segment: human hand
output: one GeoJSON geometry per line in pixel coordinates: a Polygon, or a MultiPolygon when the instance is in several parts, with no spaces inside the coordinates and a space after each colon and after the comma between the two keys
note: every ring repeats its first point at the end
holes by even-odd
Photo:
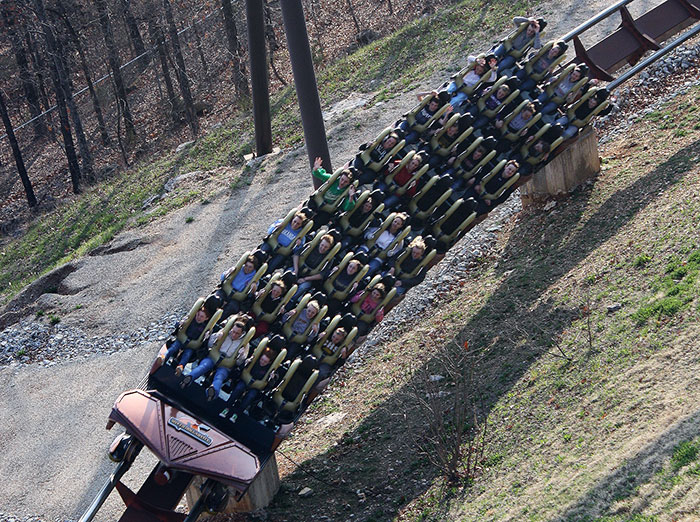
{"type": "Polygon", "coordinates": [[[321,157],[318,157],[314,159],[313,170],[317,170],[317,169],[321,168],[322,164],[323,161],[321,157]]]}

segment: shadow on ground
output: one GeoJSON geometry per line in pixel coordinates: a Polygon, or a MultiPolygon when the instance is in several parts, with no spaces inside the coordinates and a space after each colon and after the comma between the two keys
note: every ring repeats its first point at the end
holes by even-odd
{"type": "MultiPolygon", "coordinates": [[[[560,208],[558,222],[566,226],[548,226],[542,239],[543,226],[532,226],[535,218],[523,221],[513,232],[498,269],[505,279],[467,324],[457,333],[456,340],[469,339],[472,347],[486,349],[487,358],[478,379],[477,387],[483,394],[485,414],[517,383],[532,363],[549,350],[555,339],[581,315],[578,306],[563,307],[548,301],[538,303],[543,291],[585,260],[594,250],[607,241],[657,198],[662,198],[670,187],[682,181],[694,164],[691,158],[700,153],[700,141],[696,141],[629,186],[611,195],[594,214],[586,219],[582,218],[591,194],[590,189],[579,190],[560,208]],[[498,331],[503,321],[515,321],[527,331],[534,332],[514,354],[512,342],[490,333],[498,331]],[[579,226],[573,234],[570,226],[579,226]]],[[[353,513],[355,520],[392,520],[409,501],[425,493],[438,474],[418,452],[412,442],[411,429],[417,429],[410,421],[409,383],[376,408],[356,429],[347,433],[328,451],[301,464],[301,468],[284,478],[283,488],[267,511],[271,520],[308,520],[311,513],[323,513],[325,520],[348,520],[353,513]],[[302,485],[314,489],[314,496],[300,500],[294,491],[302,485]]],[[[607,478],[597,489],[609,488],[607,478]]],[[[432,506],[431,517],[441,518],[432,506]]],[[[597,496],[599,492],[591,491],[587,497],[597,496]]]]}

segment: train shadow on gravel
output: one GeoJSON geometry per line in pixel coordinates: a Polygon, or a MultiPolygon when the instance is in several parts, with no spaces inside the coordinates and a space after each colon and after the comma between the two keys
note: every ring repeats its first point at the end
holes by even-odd
{"type": "MultiPolygon", "coordinates": [[[[578,305],[563,307],[549,301],[537,303],[543,292],[584,261],[589,254],[616,234],[641,211],[688,175],[700,150],[700,140],[686,147],[631,185],[612,194],[591,217],[583,218],[591,189],[580,189],[558,208],[557,224],[552,224],[552,216],[540,215],[516,225],[496,271],[506,279],[452,339],[460,343],[467,338],[474,349],[489,347],[476,384],[482,396],[484,413],[488,413],[496,404],[523,376],[533,362],[550,350],[551,343],[581,315],[578,305]],[[503,321],[514,321],[526,330],[535,324],[537,334],[515,352],[511,343],[500,337],[503,321]],[[573,231],[559,223],[578,225],[573,231]]],[[[416,428],[410,412],[416,407],[411,401],[409,391],[414,383],[408,383],[379,405],[353,430],[347,432],[327,451],[302,463],[300,468],[285,477],[282,489],[267,512],[270,520],[305,521],[312,514],[325,520],[362,520],[393,520],[409,502],[425,493],[438,474],[419,454],[413,442],[416,428]],[[314,488],[314,495],[300,500],[296,492],[301,485],[314,488]]],[[[382,364],[380,353],[374,352],[364,364],[382,364]]],[[[431,505],[430,519],[440,519],[448,513],[437,513],[431,505]]]]}

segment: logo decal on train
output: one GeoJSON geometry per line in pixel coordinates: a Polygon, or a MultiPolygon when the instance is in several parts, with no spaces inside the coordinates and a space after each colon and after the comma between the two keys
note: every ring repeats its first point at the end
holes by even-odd
{"type": "MultiPolygon", "coordinates": [[[[208,447],[212,444],[212,439],[208,436],[200,432],[197,426],[194,426],[190,423],[186,423],[172,416],[168,421],[168,425],[172,427],[176,430],[184,433],[197,440],[208,447]]],[[[207,425],[207,432],[209,428],[207,425]]]]}

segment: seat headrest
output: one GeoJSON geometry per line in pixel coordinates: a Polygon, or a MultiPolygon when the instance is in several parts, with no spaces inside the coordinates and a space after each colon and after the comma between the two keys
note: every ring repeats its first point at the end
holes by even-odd
{"type": "Polygon", "coordinates": [[[286,339],[279,334],[275,334],[268,343],[268,347],[272,348],[275,352],[279,353],[286,345],[286,339]]]}
{"type": "Polygon", "coordinates": [[[206,299],[203,306],[207,311],[211,318],[214,314],[221,305],[222,301],[220,297],[214,294],[210,294],[206,299]]]}
{"type": "Polygon", "coordinates": [[[341,326],[348,332],[357,324],[357,319],[353,314],[348,312],[343,315],[338,325],[341,326]]]}
{"type": "Polygon", "coordinates": [[[287,289],[291,288],[296,282],[296,277],[292,271],[288,270],[282,274],[281,279],[284,283],[287,289]]]}
{"type": "Polygon", "coordinates": [[[316,300],[321,308],[323,306],[327,303],[327,297],[325,293],[318,291],[312,295],[312,300],[316,300]]]}
{"type": "Polygon", "coordinates": [[[366,265],[369,261],[369,259],[368,254],[363,251],[361,251],[354,254],[353,259],[359,261],[362,265],[366,265]]]}

